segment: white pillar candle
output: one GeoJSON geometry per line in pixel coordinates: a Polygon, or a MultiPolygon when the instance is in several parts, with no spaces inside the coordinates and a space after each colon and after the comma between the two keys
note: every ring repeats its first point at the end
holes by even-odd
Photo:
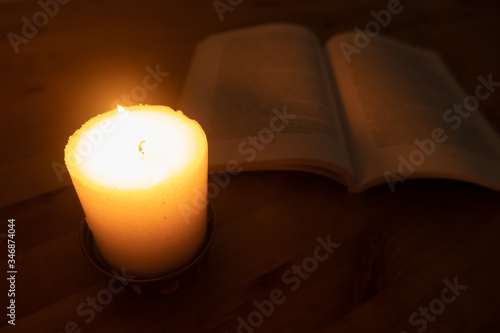
{"type": "Polygon", "coordinates": [[[191,212],[188,220],[182,213],[182,205],[192,207],[195,195],[206,199],[207,183],[207,139],[201,126],[178,111],[162,106],[141,105],[122,109],[115,109],[92,118],[71,136],[65,149],[65,162],[86,216],[86,220],[101,254],[110,265],[118,269],[125,268],[126,273],[142,278],[156,277],[182,267],[195,257],[202,245],[206,231],[206,206],[191,212]]]}

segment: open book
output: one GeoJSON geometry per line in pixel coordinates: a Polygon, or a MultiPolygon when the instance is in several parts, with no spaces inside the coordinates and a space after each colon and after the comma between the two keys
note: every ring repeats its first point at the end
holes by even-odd
{"type": "Polygon", "coordinates": [[[239,170],[299,170],[319,173],[345,184],[349,191],[360,192],[372,186],[387,183],[393,191],[408,178],[447,178],[471,182],[500,191],[500,140],[478,109],[481,101],[487,99],[500,85],[490,73],[479,75],[474,95],[467,96],[435,53],[407,45],[382,36],[372,37],[351,32],[333,36],[322,46],[315,35],[305,27],[279,23],[242,29],[210,36],[197,47],[184,90],[180,107],[187,115],[199,121],[207,134],[209,145],[209,170],[213,172],[233,172],[239,170]]]}

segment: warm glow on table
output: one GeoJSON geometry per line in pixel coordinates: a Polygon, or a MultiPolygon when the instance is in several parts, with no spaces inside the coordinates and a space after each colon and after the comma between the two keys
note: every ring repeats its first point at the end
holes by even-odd
{"type": "Polygon", "coordinates": [[[203,242],[206,230],[206,207],[190,210],[189,219],[182,212],[182,207],[195,207],[194,197],[206,198],[207,180],[207,143],[205,134],[198,123],[167,107],[142,105],[120,110],[116,109],[92,118],[71,136],[65,150],[65,161],[85,213],[87,222],[102,255],[115,268],[125,268],[126,272],[141,277],[154,277],[179,268],[190,261],[197,253],[203,242]]]}

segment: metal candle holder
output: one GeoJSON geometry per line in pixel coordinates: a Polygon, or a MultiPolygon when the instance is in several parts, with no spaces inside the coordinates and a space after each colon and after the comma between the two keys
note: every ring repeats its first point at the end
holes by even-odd
{"type": "Polygon", "coordinates": [[[115,274],[116,270],[108,264],[106,262],[98,250],[91,231],[88,226],[84,218],[80,230],[80,243],[83,251],[87,259],[99,270],[108,277],[117,279],[125,285],[128,291],[136,295],[143,296],[156,296],[167,295],[172,293],[179,289],[180,285],[189,282],[200,270],[207,257],[206,255],[215,235],[216,223],[215,213],[212,205],[210,202],[207,207],[207,230],[203,244],[196,257],[184,266],[178,269],[160,277],[147,279],[131,279],[115,274]]]}

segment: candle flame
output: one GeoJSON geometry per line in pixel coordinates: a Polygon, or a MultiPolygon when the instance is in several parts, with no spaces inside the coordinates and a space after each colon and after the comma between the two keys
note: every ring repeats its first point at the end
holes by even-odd
{"type": "Polygon", "coordinates": [[[120,118],[123,119],[127,117],[128,115],[128,113],[122,106],[118,105],[117,104],[118,113],[120,118]]]}

